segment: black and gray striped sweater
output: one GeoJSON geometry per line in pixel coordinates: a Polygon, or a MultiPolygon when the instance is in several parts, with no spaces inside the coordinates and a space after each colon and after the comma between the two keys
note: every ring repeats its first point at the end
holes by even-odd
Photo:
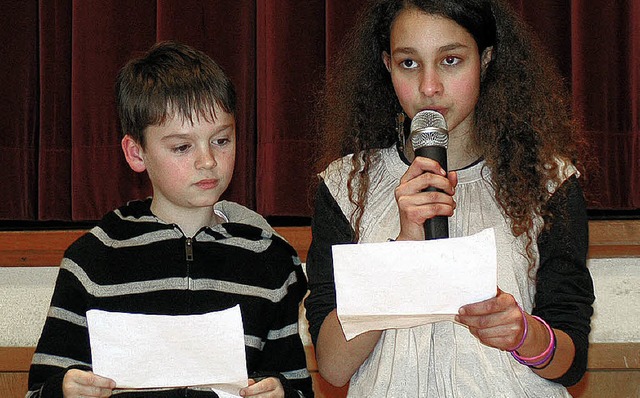
{"type": "MultiPolygon", "coordinates": [[[[47,318],[30,368],[28,397],[62,397],[62,379],[67,369],[74,367],[89,369],[92,365],[85,313],[90,309],[118,312],[171,315],[201,314],[240,305],[244,325],[247,365],[249,377],[276,376],[283,382],[287,397],[312,397],[311,379],[306,367],[304,350],[298,331],[298,309],[308,286],[295,250],[271,228],[261,216],[235,203],[221,202],[215,205],[216,211],[224,215],[228,222],[210,227],[204,227],[192,238],[187,238],[177,226],[160,222],[151,212],[149,199],[130,203],[106,215],[100,223],[68,248],[61,265],[47,318]]],[[[137,396],[170,397],[200,396],[215,397],[215,393],[188,389],[181,390],[125,393],[119,396],[137,396]]]]}

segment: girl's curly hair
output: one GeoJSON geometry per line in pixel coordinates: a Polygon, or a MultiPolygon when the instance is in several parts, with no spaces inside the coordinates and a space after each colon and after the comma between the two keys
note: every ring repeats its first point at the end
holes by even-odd
{"type": "Polygon", "coordinates": [[[351,153],[359,153],[363,156],[352,156],[352,170],[348,178],[349,197],[357,209],[351,216],[357,240],[367,192],[370,182],[366,172],[375,161],[374,150],[391,146],[397,139],[395,130],[396,116],[402,110],[394,91],[390,76],[381,59],[383,51],[389,52],[391,23],[402,9],[412,8],[451,19],[466,29],[474,37],[481,55],[487,47],[493,46],[492,59],[482,76],[479,100],[475,109],[474,144],[490,169],[496,199],[510,220],[512,232],[517,236],[528,233],[527,253],[531,259],[533,238],[529,234],[538,215],[550,220],[551,216],[545,206],[549,197],[547,182],[560,182],[556,159],[568,161],[581,168],[578,156],[585,142],[571,116],[570,101],[565,84],[551,60],[525,25],[503,0],[373,0],[368,6],[346,40],[344,50],[336,59],[336,65],[331,67],[319,105],[320,118],[325,135],[319,169],[323,169],[330,161],[351,153]]]}

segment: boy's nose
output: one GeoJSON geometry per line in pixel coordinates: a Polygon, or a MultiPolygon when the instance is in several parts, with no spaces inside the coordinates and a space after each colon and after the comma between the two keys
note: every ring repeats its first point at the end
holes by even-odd
{"type": "Polygon", "coordinates": [[[200,169],[201,168],[207,169],[210,168],[215,167],[216,163],[214,153],[213,155],[212,151],[207,149],[208,150],[201,150],[197,159],[196,160],[196,168],[200,169]]]}

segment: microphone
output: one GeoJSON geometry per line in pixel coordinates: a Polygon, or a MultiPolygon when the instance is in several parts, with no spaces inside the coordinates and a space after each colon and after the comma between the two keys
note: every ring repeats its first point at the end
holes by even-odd
{"type": "MultiPolygon", "coordinates": [[[[443,116],[438,112],[430,110],[425,110],[417,113],[414,117],[411,122],[409,139],[413,147],[415,156],[419,156],[429,158],[438,162],[445,172],[447,172],[447,156],[448,138],[447,125],[443,116]]],[[[444,216],[437,216],[427,220],[424,225],[425,231],[425,236],[427,240],[444,238],[449,238],[448,217],[444,216]]],[[[424,191],[442,191],[432,187],[429,187],[424,191]]]]}

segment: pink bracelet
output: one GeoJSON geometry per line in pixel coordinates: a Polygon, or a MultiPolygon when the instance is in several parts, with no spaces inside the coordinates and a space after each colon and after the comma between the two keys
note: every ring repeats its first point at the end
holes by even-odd
{"type": "Polygon", "coordinates": [[[540,321],[547,329],[549,333],[550,337],[550,341],[548,346],[544,352],[539,355],[532,357],[523,357],[518,354],[515,350],[510,352],[515,360],[524,365],[531,367],[536,367],[543,364],[548,361],[554,356],[556,348],[556,341],[555,334],[550,326],[544,320],[537,316],[531,316],[540,321]]]}
{"type": "Polygon", "coordinates": [[[518,350],[524,343],[528,333],[528,322],[524,312],[522,308],[519,304],[517,304],[522,316],[524,326],[524,330],[523,335],[520,341],[517,345],[517,346],[510,350],[508,351],[512,352],[518,350]]]}

